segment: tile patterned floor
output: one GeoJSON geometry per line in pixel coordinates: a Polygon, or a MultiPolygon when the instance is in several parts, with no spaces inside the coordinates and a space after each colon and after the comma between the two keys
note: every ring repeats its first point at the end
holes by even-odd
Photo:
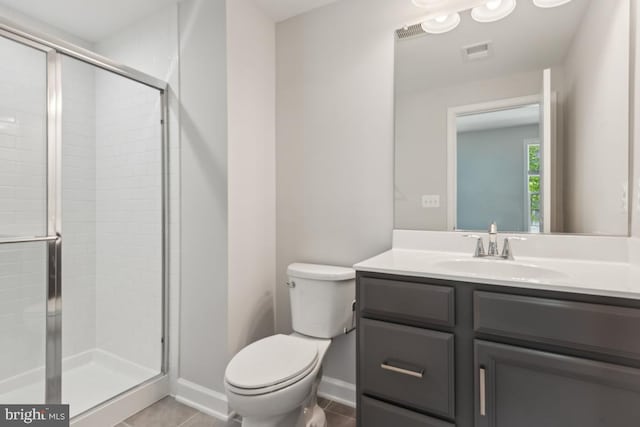
{"type": "MultiPolygon", "coordinates": [[[[240,427],[240,421],[234,420],[225,423],[178,402],[173,397],[166,397],[153,405],[132,416],[115,427],[240,427]]],[[[355,427],[355,409],[340,404],[320,397],[318,403],[326,412],[328,427],[355,427]]]]}

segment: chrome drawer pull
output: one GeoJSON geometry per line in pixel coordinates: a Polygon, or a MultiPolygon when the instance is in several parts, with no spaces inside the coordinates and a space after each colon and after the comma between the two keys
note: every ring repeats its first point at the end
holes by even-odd
{"type": "Polygon", "coordinates": [[[480,416],[486,416],[486,372],[485,368],[480,368],[479,372],[479,376],[480,412],[480,416]]]}
{"type": "Polygon", "coordinates": [[[424,374],[424,370],[417,371],[406,369],[401,368],[390,365],[389,364],[385,362],[380,365],[380,367],[384,370],[385,370],[401,374],[418,378],[423,378],[424,374]]]}

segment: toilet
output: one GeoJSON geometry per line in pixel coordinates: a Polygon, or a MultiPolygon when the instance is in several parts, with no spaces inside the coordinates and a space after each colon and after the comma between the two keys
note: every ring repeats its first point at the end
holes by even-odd
{"type": "Polygon", "coordinates": [[[250,344],[234,356],[227,366],[225,374],[225,388],[229,406],[243,418],[242,427],[327,427],[325,414],[316,402],[317,389],[322,376],[322,362],[333,338],[344,334],[354,328],[353,302],[355,297],[355,271],[350,268],[310,264],[295,263],[290,265],[287,270],[293,331],[291,335],[274,335],[250,344]]]}

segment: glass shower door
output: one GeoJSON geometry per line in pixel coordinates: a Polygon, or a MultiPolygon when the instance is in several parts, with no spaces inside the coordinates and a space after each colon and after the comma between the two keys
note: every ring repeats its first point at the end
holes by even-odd
{"type": "Polygon", "coordinates": [[[62,98],[62,231],[64,240],[62,273],[64,308],[62,335],[62,399],[69,404],[72,417],[120,394],[160,374],[162,370],[163,352],[163,176],[162,102],[159,90],[61,54],[62,98]]]}
{"type": "Polygon", "coordinates": [[[46,393],[47,355],[48,241],[53,240],[48,238],[47,143],[47,51],[7,38],[0,32],[0,57],[6,59],[0,62],[0,403],[44,403],[46,393]]]}

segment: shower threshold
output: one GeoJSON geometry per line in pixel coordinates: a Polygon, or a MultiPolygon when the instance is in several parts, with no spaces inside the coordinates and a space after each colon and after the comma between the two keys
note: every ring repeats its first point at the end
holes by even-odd
{"type": "MultiPolygon", "coordinates": [[[[70,416],[74,417],[158,375],[161,372],[137,364],[100,349],[94,349],[67,358],[63,361],[62,380],[62,402],[70,405],[70,416]]],[[[44,381],[44,368],[39,368],[16,376],[0,382],[0,404],[28,404],[41,403],[45,388],[44,381]]]]}

